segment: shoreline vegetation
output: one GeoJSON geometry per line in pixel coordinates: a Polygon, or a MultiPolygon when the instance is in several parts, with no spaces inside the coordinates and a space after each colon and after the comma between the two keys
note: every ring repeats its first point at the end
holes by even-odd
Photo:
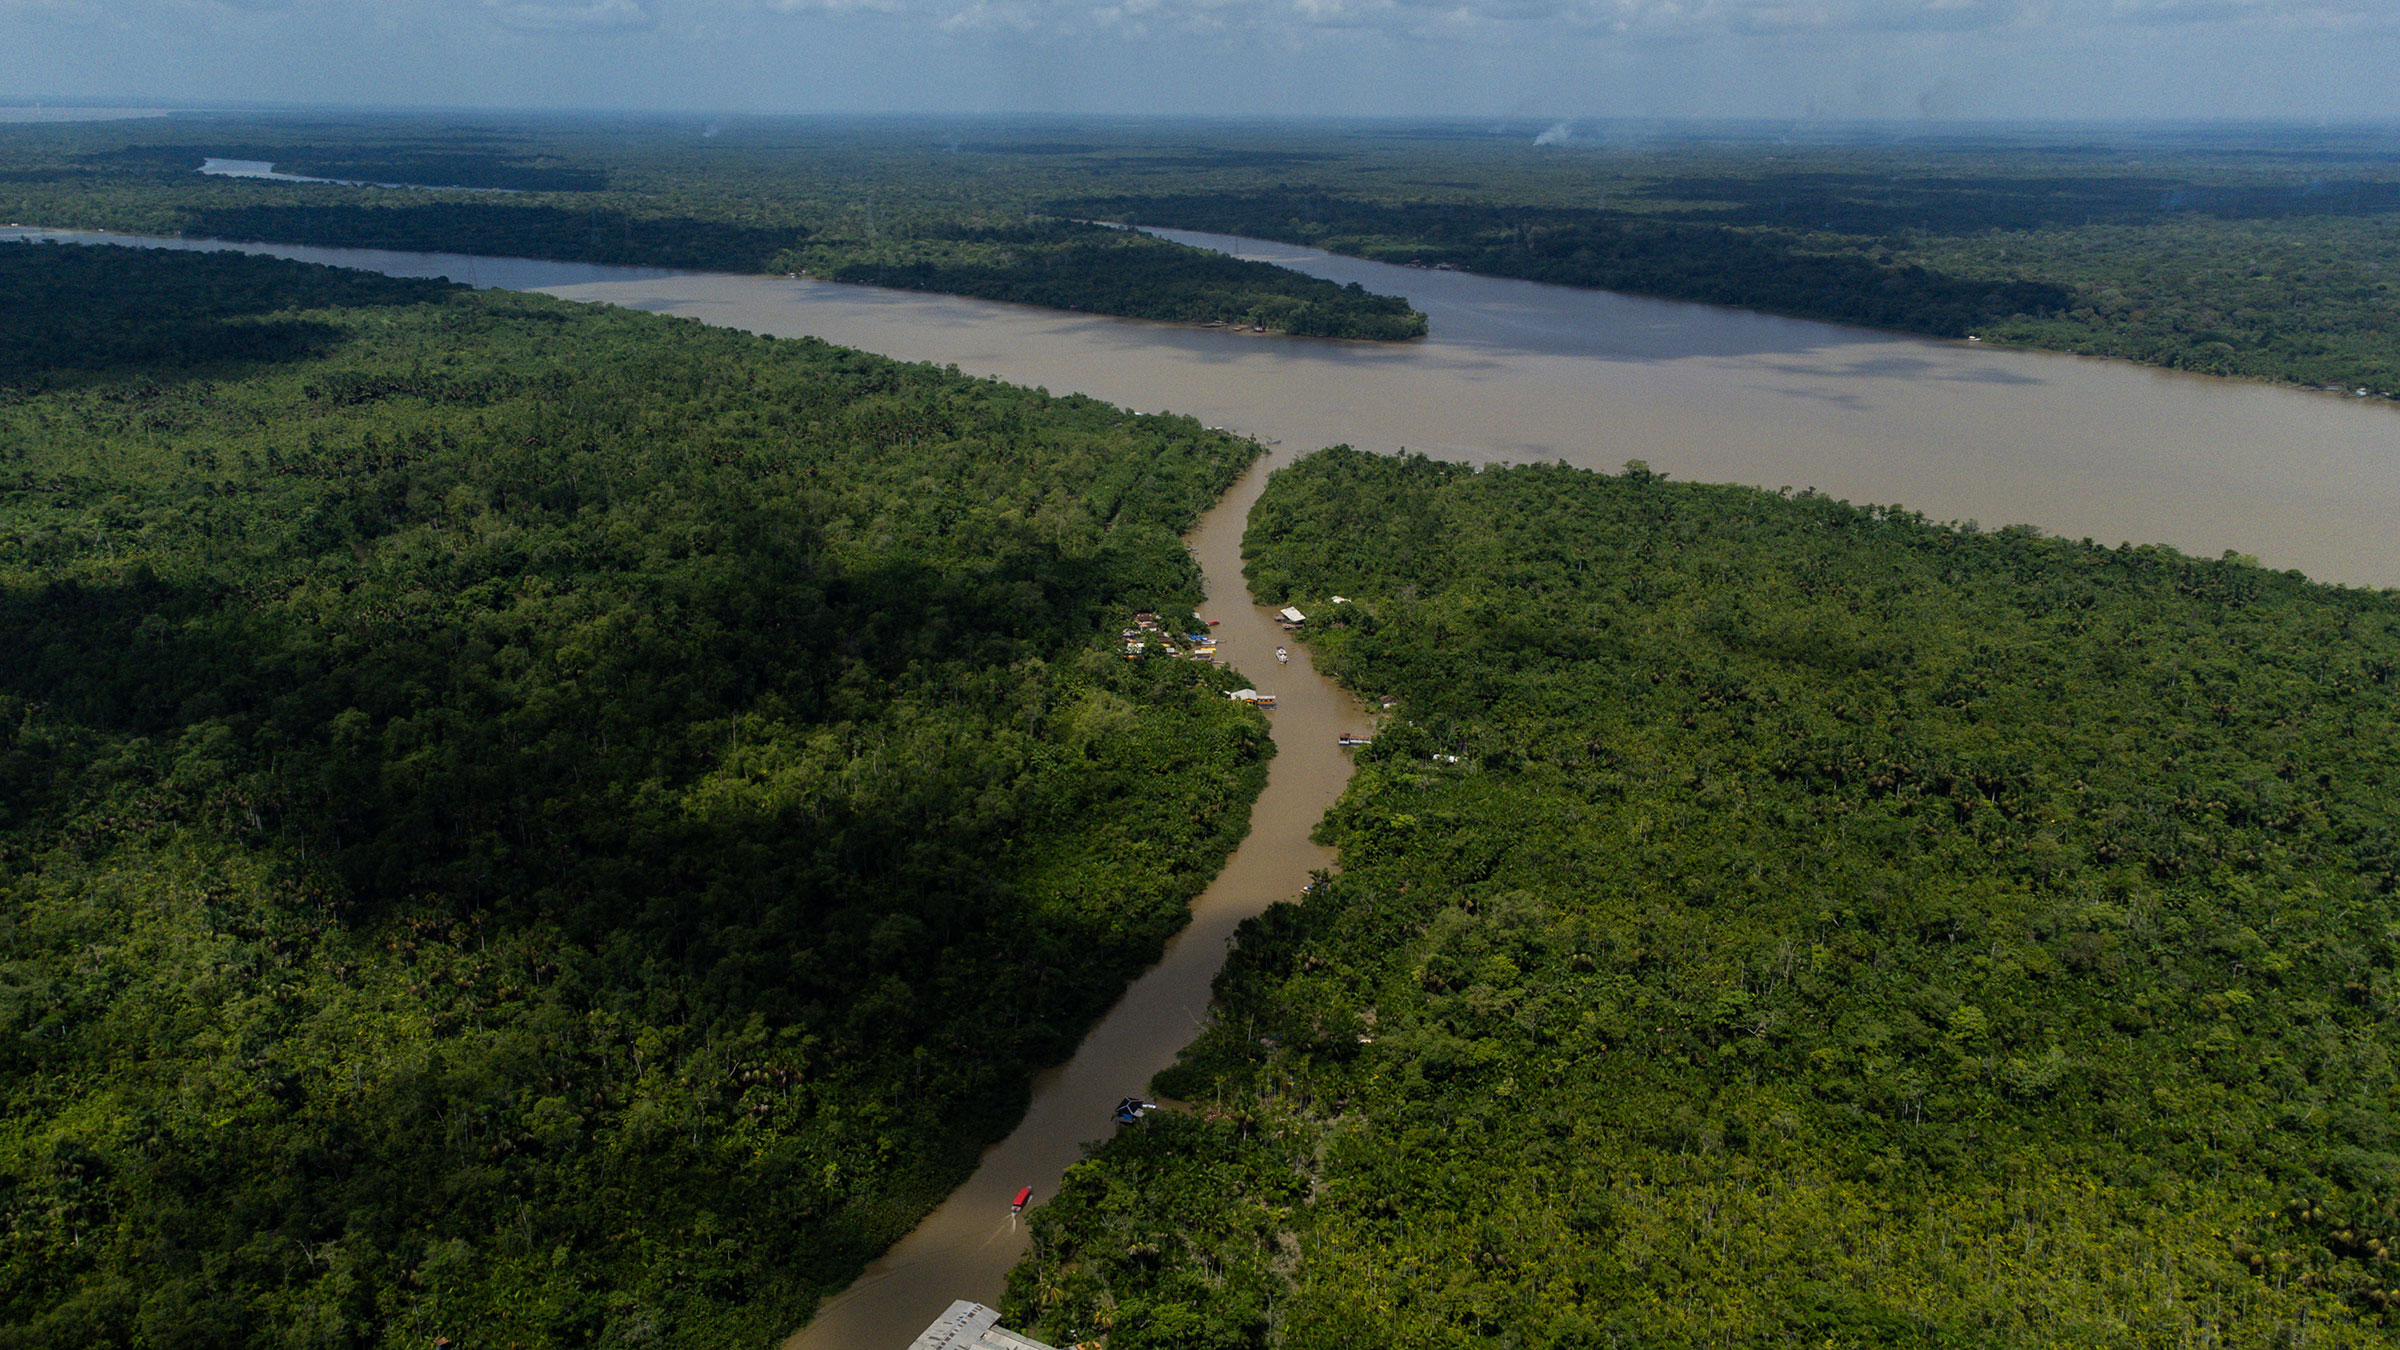
{"type": "Polygon", "coordinates": [[[2400,1312],[2400,1086],[2393,802],[2400,598],[2221,560],[1936,524],[1902,508],[1552,466],[1477,468],[1331,449],[1277,472],[1253,514],[1245,550],[1257,599],[1305,609],[1316,660],[1354,692],[1397,700],[1323,829],[1343,867],[1243,930],[1207,1032],[1155,1086],[1193,1109],[1144,1121],[1069,1175],[1009,1288],[1009,1323],[1060,1344],[1105,1329],[1111,1349],[1777,1343],[2382,1346],[2400,1312]]]}
{"type": "Polygon", "coordinates": [[[1372,341],[1404,341],[1426,335],[1426,318],[1400,298],[1373,294],[1353,282],[1349,286],[1103,224],[1067,219],[1030,219],[1018,225],[955,227],[893,243],[819,237],[775,256],[767,269],[850,283],[953,294],[998,301],[1177,323],[1253,328],[1289,335],[1372,341]]]}
{"type": "Polygon", "coordinates": [[[772,1345],[956,1185],[1023,1111],[1028,1086],[1157,954],[1243,833],[1273,745],[1230,670],[1182,660],[1126,661],[1117,634],[1135,612],[1189,613],[1201,595],[1181,534],[1259,452],[1202,426],[799,340],[771,340],[648,314],[234,254],[19,243],[0,249],[0,726],[0,1228],[0,1340],[21,1347],[267,1342],[772,1345]]]}
{"type": "Polygon", "coordinates": [[[1404,341],[1425,335],[1426,319],[1401,299],[1144,235],[984,201],[901,200],[878,213],[871,188],[858,209],[755,199],[749,183],[726,183],[720,192],[615,190],[606,166],[566,167],[553,156],[237,144],[233,150],[194,142],[133,144],[0,166],[0,217],[44,226],[302,245],[444,252],[759,274],[805,273],[824,279],[960,295],[1105,315],[1364,341],[1404,341]],[[255,158],[337,182],[307,183],[198,173],[205,158],[255,158]]]}
{"type": "Polygon", "coordinates": [[[1097,219],[1245,235],[1384,261],[1693,300],[1914,333],[1979,339],[2316,388],[2400,396],[2400,296],[2385,263],[2400,250],[2400,148],[2384,130],[2124,129],[1799,138],[1754,129],[1347,123],[1315,125],[978,121],[964,128],[922,119],[490,119],[469,124],[408,117],[284,120],[188,115],[123,123],[11,127],[0,141],[0,217],[135,231],[477,252],[749,272],[793,272],[1139,317],[1389,341],[1421,334],[1424,318],[1403,302],[1167,243],[1101,239],[1076,222],[1097,219]],[[510,198],[222,179],[199,181],[194,167],[209,156],[266,160],[320,176],[513,188],[510,198]]]}
{"type": "MultiPolygon", "coordinates": [[[[2156,222],[1930,233],[1762,224],[1724,208],[1610,212],[1476,202],[1401,202],[1306,192],[1078,198],[1051,203],[1055,209],[1109,216],[1135,225],[1230,234],[1306,246],[1367,260],[1714,304],[1886,330],[2123,359],[2164,368],[2393,399],[2400,396],[2400,301],[2378,260],[2400,243],[2400,209],[2332,218],[2212,219],[2196,212],[2162,213],[2156,222]]],[[[1776,178],[1761,171],[1749,189],[1763,199],[1779,193],[1776,178]]]]}
{"type": "Polygon", "coordinates": [[[1802,317],[2127,359],[2164,368],[2400,398],[2400,293],[2386,265],[2400,246],[2400,140],[2386,129],[2113,129],[1793,137],[1730,129],[1592,128],[1522,137],[1503,127],[1352,128],[1338,136],[1260,131],[1172,186],[1103,167],[1100,147],[1087,147],[1084,190],[1048,198],[1050,209],[1294,243],[1373,260],[1731,305],[1802,317]]]}

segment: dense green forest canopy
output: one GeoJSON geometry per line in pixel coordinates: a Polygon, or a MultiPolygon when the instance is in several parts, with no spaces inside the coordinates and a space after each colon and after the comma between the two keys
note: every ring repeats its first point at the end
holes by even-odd
{"type": "Polygon", "coordinates": [[[2319,586],[2243,562],[1937,525],[1901,509],[1542,466],[1484,469],[1334,450],[1277,473],[1252,516],[1247,548],[1259,598],[1301,606],[1315,654],[1355,691],[1399,699],[1325,828],[1343,870],[1244,930],[1210,1031],[1158,1085],[1194,1109],[1152,1118],[1070,1173],[1011,1286],[1010,1312],[1059,1343],[1105,1331],[1108,1348],[1865,1345],[2388,1346],[2400,1307],[2400,971],[2399,596],[2319,586]]]}
{"type": "Polygon", "coordinates": [[[767,1345],[959,1181],[1021,1107],[1030,1070],[1058,1058],[1158,949],[1243,829],[1270,748],[1259,713],[1220,697],[1231,671],[1120,657],[1113,635],[1134,609],[1189,612],[1199,579],[1177,536],[1257,451],[1199,426],[805,342],[772,341],[641,314],[226,254],[0,244],[0,1295],[0,1346],[767,1345]]]}

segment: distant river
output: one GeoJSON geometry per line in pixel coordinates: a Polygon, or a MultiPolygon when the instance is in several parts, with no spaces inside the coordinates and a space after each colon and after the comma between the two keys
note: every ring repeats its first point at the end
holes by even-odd
{"type": "Polygon", "coordinates": [[[206,175],[282,182],[324,184],[342,186],[368,186],[393,189],[418,188],[448,191],[509,192],[514,190],[499,188],[467,188],[424,184],[384,183],[311,176],[276,171],[274,162],[213,157],[206,157],[197,172],[206,175]]]}
{"type": "Polygon", "coordinates": [[[1936,518],[2031,524],[2070,537],[2167,543],[2205,557],[2231,549],[2329,581],[2400,586],[2400,410],[2366,400],[2156,370],[2127,363],[1917,338],[1707,306],[1364,262],[1297,247],[1181,231],[1162,234],[1408,298],[1431,317],[1432,337],[1410,344],[1373,344],[1246,334],[814,281],[459,256],[253,245],[244,250],[627,305],[775,335],[808,336],[1149,410],[1172,409],[1303,449],[1336,442],[1474,461],[1560,460],[1610,471],[1637,457],[1678,478],[1816,489],[1858,502],[1902,503],[1936,518]]]}
{"type": "Polygon", "coordinates": [[[172,110],[155,108],[95,107],[20,105],[0,107],[0,123],[52,123],[123,120],[169,116],[172,110]]]}
{"type": "Polygon", "coordinates": [[[198,172],[206,175],[286,182],[356,185],[343,180],[275,172],[274,162],[212,157],[206,157],[198,172]]]}

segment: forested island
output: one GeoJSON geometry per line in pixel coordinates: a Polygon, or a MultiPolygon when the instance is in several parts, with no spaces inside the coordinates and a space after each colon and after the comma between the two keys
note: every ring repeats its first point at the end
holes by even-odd
{"type": "Polygon", "coordinates": [[[1152,1117],[1072,1172],[1010,1287],[1009,1313],[1059,1345],[1103,1333],[1110,1349],[1792,1344],[2386,1346],[2400,1305],[2400,1078],[2395,1078],[2399,599],[2221,560],[1934,523],[1901,508],[1545,466],[1487,469],[1331,450],[1275,474],[1252,517],[1246,549],[1258,597],[1303,608],[1316,658],[1359,694],[1397,699],[1325,830],[1342,870],[1244,930],[1208,1033],[1158,1085],[1190,1109],[1152,1117]]]}
{"type": "Polygon", "coordinates": [[[1162,240],[1142,232],[1065,219],[1042,219],[1006,227],[957,226],[895,244],[821,236],[778,256],[771,265],[842,281],[934,291],[1017,303],[1188,323],[1225,324],[1297,335],[1391,341],[1425,336],[1428,320],[1398,297],[1371,294],[1355,282],[1345,286],[1275,266],[1162,240]]]}
{"type": "Polygon", "coordinates": [[[1258,451],[1200,426],[799,341],[773,341],[656,316],[228,254],[0,244],[0,957],[0,1345],[769,1345],[958,1182],[1022,1108],[1027,1084],[1160,948],[1243,830],[1271,748],[1261,713],[1221,696],[1233,673],[1187,662],[1126,662],[1114,635],[1134,610],[1189,613],[1199,579],[1177,536],[1258,451]]]}

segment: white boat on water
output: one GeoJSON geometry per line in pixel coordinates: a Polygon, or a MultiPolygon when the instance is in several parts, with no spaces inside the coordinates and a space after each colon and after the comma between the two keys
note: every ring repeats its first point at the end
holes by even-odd
{"type": "Polygon", "coordinates": [[[1275,652],[1276,659],[1280,663],[1288,663],[1289,656],[1286,648],[1278,646],[1275,652]]]}

